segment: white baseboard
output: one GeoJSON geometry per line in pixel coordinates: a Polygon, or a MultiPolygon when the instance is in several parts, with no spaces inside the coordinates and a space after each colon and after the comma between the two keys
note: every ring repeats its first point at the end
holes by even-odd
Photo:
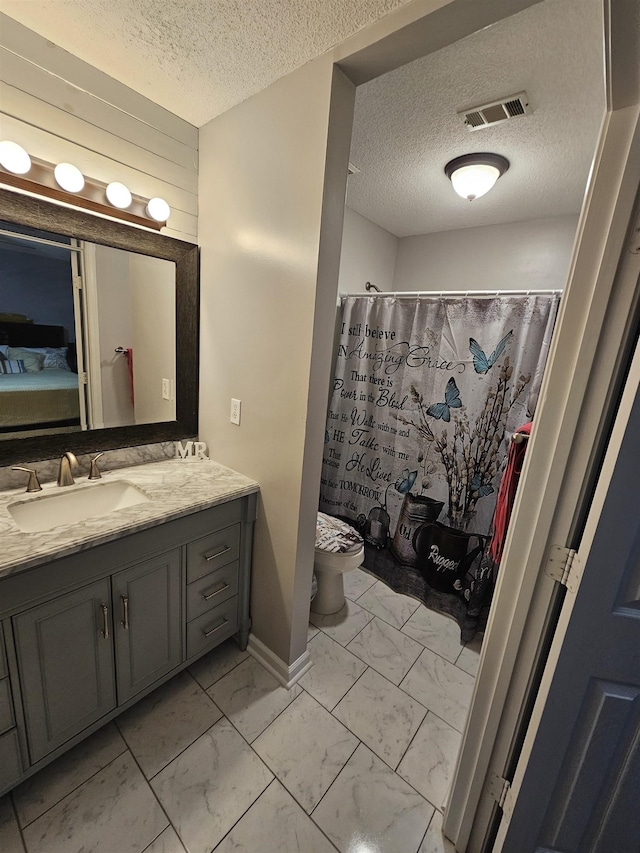
{"type": "Polygon", "coordinates": [[[295,661],[289,666],[272,652],[268,647],[251,633],[248,641],[247,651],[287,689],[291,688],[311,667],[313,663],[307,650],[295,661]]]}

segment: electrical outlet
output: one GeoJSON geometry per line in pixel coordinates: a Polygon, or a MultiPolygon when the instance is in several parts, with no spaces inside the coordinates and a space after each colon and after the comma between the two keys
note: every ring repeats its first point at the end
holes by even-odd
{"type": "Polygon", "coordinates": [[[171,393],[171,380],[163,377],[162,382],[162,399],[167,400],[172,400],[171,393]]]}
{"type": "Polygon", "coordinates": [[[240,426],[241,410],[241,401],[237,399],[231,399],[231,403],[230,422],[240,426]]]}

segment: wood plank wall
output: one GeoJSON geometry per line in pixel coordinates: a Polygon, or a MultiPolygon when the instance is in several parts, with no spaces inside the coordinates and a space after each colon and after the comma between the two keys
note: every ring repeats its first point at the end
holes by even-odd
{"type": "Polygon", "coordinates": [[[198,129],[143,96],[58,47],[0,12],[0,139],[10,139],[21,145],[33,156],[52,162],[70,161],[89,177],[107,182],[117,180],[126,184],[133,193],[147,197],[162,196],[172,207],[172,214],[163,233],[190,242],[197,242],[198,184],[198,129]]]}

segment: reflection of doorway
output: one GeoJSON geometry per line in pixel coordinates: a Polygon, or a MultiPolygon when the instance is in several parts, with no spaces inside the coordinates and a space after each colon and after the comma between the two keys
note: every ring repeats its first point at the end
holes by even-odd
{"type": "Polygon", "coordinates": [[[20,375],[13,373],[11,381],[7,378],[0,388],[6,416],[0,424],[4,437],[23,437],[63,431],[70,432],[87,429],[86,378],[83,367],[83,331],[79,248],[69,237],[1,222],[0,237],[0,265],[2,276],[0,311],[2,355],[20,375]],[[11,426],[17,430],[14,436],[11,426]]]}
{"type": "MultiPolygon", "coordinates": [[[[513,772],[514,748],[520,717],[525,713],[529,681],[535,674],[547,622],[553,619],[552,605],[558,588],[547,563],[552,546],[566,551],[579,533],[579,510],[601,458],[601,449],[615,402],[615,390],[636,316],[634,301],[635,281],[612,286],[639,179],[637,92],[634,64],[638,49],[627,42],[633,29],[632,4],[606,4],[608,23],[608,111],[596,153],[595,166],[579,223],[566,294],[552,353],[552,359],[542,392],[544,400],[539,416],[506,553],[500,593],[501,611],[493,614],[446,823],[447,834],[456,839],[460,850],[479,851],[494,812],[499,814],[508,773],[513,772]],[[631,67],[623,68],[626,57],[631,67]]],[[[342,67],[360,82],[377,77],[382,55],[387,63],[391,45],[383,41],[343,60],[342,67]]],[[[396,39],[394,56],[400,53],[396,39]]]]}
{"type": "Polygon", "coordinates": [[[175,305],[174,290],[175,266],[166,260],[90,243],[83,243],[85,293],[90,411],[94,428],[175,420],[175,305]]]}

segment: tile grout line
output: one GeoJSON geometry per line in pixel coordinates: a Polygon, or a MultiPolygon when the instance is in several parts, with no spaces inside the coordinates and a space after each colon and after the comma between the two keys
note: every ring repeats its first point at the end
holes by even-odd
{"type": "MultiPolygon", "coordinates": [[[[210,852],[210,853],[214,853],[233,830],[248,813],[258,802],[274,783],[279,781],[273,773],[273,778],[258,796],[238,818],[210,852]]],[[[250,744],[247,745],[251,748],[250,744]]]]}
{"type": "MultiPolygon", "coordinates": [[[[355,656],[364,663],[367,668],[363,672],[349,688],[343,696],[331,709],[326,709],[343,725],[356,737],[358,737],[355,732],[354,732],[341,720],[336,716],[335,716],[334,712],[335,710],[338,706],[348,695],[358,682],[366,673],[368,669],[372,669],[374,671],[382,678],[389,682],[389,684],[390,684],[399,689],[408,697],[414,702],[415,702],[423,708],[424,708],[426,712],[424,717],[420,724],[420,725],[414,734],[411,740],[412,743],[415,738],[417,732],[422,725],[423,722],[426,717],[427,713],[430,713],[435,717],[440,720],[458,734],[462,735],[462,732],[461,732],[447,720],[445,719],[423,703],[410,694],[407,690],[401,687],[400,684],[396,685],[389,679],[384,675],[381,673],[379,673],[377,669],[370,664],[369,664],[361,658],[353,651],[352,651],[345,646],[341,646],[341,644],[337,644],[342,648],[349,652],[355,656]]],[[[403,681],[407,676],[413,667],[417,662],[422,653],[422,651],[421,651],[416,660],[409,669],[406,674],[401,681],[403,681]]],[[[408,745],[407,748],[403,754],[397,766],[399,766],[400,763],[404,757],[409,747],[408,745]]],[[[396,772],[396,768],[389,768],[391,769],[395,772],[396,772]]],[[[384,759],[380,759],[383,760],[385,764],[387,763],[384,759]]],[[[333,639],[330,636],[329,639],[333,639]]],[[[468,713],[468,707],[467,709],[467,715],[468,713]]],[[[446,661],[450,664],[451,662],[446,661]]],[[[387,766],[389,766],[390,767],[391,766],[387,764],[387,766]]],[[[367,625],[369,624],[371,623],[367,623],[367,625]]],[[[364,626],[365,628],[368,626],[364,626]]],[[[443,660],[447,660],[445,659],[443,658],[443,660]]],[[[334,642],[336,642],[335,639],[334,642]]],[[[434,654],[436,654],[435,651],[434,654]]],[[[352,642],[354,641],[349,641],[352,642]]],[[[318,703],[321,704],[323,703],[318,703]]],[[[399,777],[402,778],[404,777],[399,777]]]]}
{"type": "MultiPolygon", "coordinates": [[[[287,793],[294,801],[307,817],[311,818],[304,807],[276,774],[271,769],[257,752],[257,751],[253,749],[252,743],[255,742],[262,733],[264,733],[271,723],[258,735],[256,737],[253,742],[247,741],[243,734],[239,731],[230,719],[225,716],[225,717],[232,727],[243,740],[256,758],[266,769],[273,777],[266,787],[243,813],[216,846],[210,853],[215,853],[215,851],[229,833],[257,802],[274,782],[278,782],[287,793]]],[[[278,714],[272,722],[280,716],[301,695],[306,692],[302,689],[301,693],[278,714]]],[[[322,832],[321,827],[317,828],[322,832]]],[[[317,825],[314,820],[314,825],[317,825]]]]}
{"type": "MultiPolygon", "coordinates": [[[[248,652],[244,658],[233,665],[233,667],[222,675],[217,678],[209,685],[205,687],[201,684],[193,673],[190,672],[190,667],[187,667],[184,671],[188,672],[191,677],[205,693],[215,684],[227,675],[234,671],[237,667],[251,656],[248,652]]],[[[218,646],[211,651],[217,651],[218,646]]],[[[194,664],[198,662],[195,660],[194,664]]]]}
{"type": "MultiPolygon", "coordinates": [[[[359,598],[354,603],[358,603],[358,606],[375,617],[380,619],[388,625],[400,631],[418,610],[420,606],[420,602],[418,605],[406,620],[404,620],[399,628],[380,615],[370,610],[364,605],[359,603],[359,598]]],[[[371,588],[360,595],[360,599],[369,592],[371,588]]],[[[394,593],[400,595],[403,593],[394,593]]]]}
{"type": "MultiPolygon", "coordinates": [[[[221,711],[222,716],[194,738],[189,744],[182,749],[151,776],[149,778],[135,759],[145,779],[149,784],[172,763],[194,745],[198,739],[199,739],[209,732],[222,720],[224,716],[221,711]]],[[[133,753],[132,749],[129,745],[129,750],[133,753]]]]}
{"type": "MultiPolygon", "coordinates": [[[[385,764],[385,766],[391,770],[394,773],[399,776],[399,778],[403,779],[404,778],[397,773],[397,769],[390,765],[384,758],[379,755],[361,739],[359,735],[358,735],[351,729],[348,724],[333,714],[333,711],[331,711],[332,716],[334,716],[336,720],[348,730],[352,735],[358,739],[360,743],[361,743],[373,754],[381,761],[385,764]]],[[[433,713],[428,709],[421,703],[411,697],[410,698],[417,704],[422,708],[425,710],[425,714],[421,721],[419,726],[418,727],[418,728],[414,734],[411,739],[411,743],[425,719],[428,713],[433,713]]],[[[414,788],[419,795],[425,799],[426,799],[421,793],[414,788]]],[[[403,754],[397,765],[398,766],[404,756],[405,752],[403,754]]],[[[364,673],[360,676],[358,680],[362,677],[366,673],[364,673]]],[[[368,667],[368,669],[373,669],[372,667],[368,667]]],[[[355,687],[355,682],[354,684],[352,687],[355,687]]],[[[344,699],[347,694],[345,694],[345,697],[343,697],[344,699]]],[[[380,676],[382,677],[384,678],[384,676],[380,676]]],[[[386,680],[388,681],[388,679],[384,679],[386,680]]],[[[390,683],[392,684],[392,682],[388,682],[390,683]]],[[[347,691],[347,693],[349,692],[351,691],[347,691]]],[[[411,784],[409,783],[407,782],[407,784],[411,784]]],[[[406,780],[402,780],[405,781],[406,783],[406,780]]],[[[412,784],[411,787],[413,788],[412,784]]],[[[397,686],[395,685],[394,685],[392,686],[397,686]]],[[[334,706],[337,707],[337,706],[338,705],[334,706]]],[[[342,701],[341,699],[340,702],[342,701]]]]}
{"type": "MultiPolygon", "coordinates": [[[[389,681],[392,681],[389,677],[380,672],[374,665],[369,662],[364,660],[356,651],[349,648],[350,644],[361,635],[356,635],[356,637],[344,648],[356,657],[365,664],[375,670],[379,674],[384,677],[389,681]]],[[[419,651],[417,656],[414,660],[410,665],[406,672],[400,677],[400,682],[404,679],[410,670],[417,661],[422,653],[423,649],[422,647],[419,651]]],[[[362,629],[363,631],[373,623],[378,617],[376,616],[371,622],[367,623],[367,625],[362,629]]],[[[379,620],[384,624],[388,626],[394,628],[391,626],[383,620],[379,620]]],[[[405,635],[403,636],[407,636],[407,639],[414,639],[405,635]]],[[[398,684],[394,686],[399,686],[399,682],[398,684]]],[[[393,630],[398,630],[397,628],[393,630]]],[[[417,640],[413,642],[418,642],[417,640]]]]}
{"type": "MultiPolygon", "coordinates": [[[[16,818],[18,825],[21,830],[27,828],[33,824],[70,796],[76,792],[92,779],[110,766],[119,758],[127,752],[131,752],[124,738],[123,739],[125,748],[104,765],[91,774],[79,784],[69,791],[35,818],[29,821],[22,827],[19,820],[17,807],[13,798],[14,794],[13,789],[10,793],[16,814],[16,818]]],[[[52,766],[57,759],[50,764],[45,766],[52,766]]],[[[83,741],[76,745],[81,745],[83,741]]],[[[29,779],[33,779],[36,774],[29,779]]]]}
{"type": "MultiPolygon", "coordinates": [[[[162,831],[163,833],[170,825],[173,829],[180,842],[186,851],[186,846],[183,841],[182,837],[173,823],[167,812],[164,808],[150,782],[146,777],[134,754],[128,748],[133,760],[141,774],[144,781],[163,814],[164,814],[167,821],[167,826],[164,827],[162,831]]],[[[147,847],[143,849],[142,853],[150,846],[148,844],[147,847]]]]}
{"type": "MultiPolygon", "coordinates": [[[[352,752],[349,756],[332,782],[327,789],[322,795],[312,810],[308,815],[320,829],[321,829],[313,817],[313,815],[316,811],[333,786],[343,773],[346,766],[354,755],[357,750],[362,743],[362,741],[352,732],[352,733],[358,742],[352,752]]],[[[348,727],[344,727],[349,731],[348,727]]]]}
{"type": "MultiPolygon", "coordinates": [[[[395,629],[404,633],[402,630],[418,611],[422,607],[431,612],[438,613],[440,611],[433,610],[426,605],[422,600],[418,599],[411,595],[399,592],[386,584],[382,579],[376,577],[376,582],[381,583],[387,589],[396,595],[404,595],[412,600],[417,601],[418,605],[406,620],[402,623],[401,627],[395,629]]],[[[354,600],[354,603],[358,603],[361,608],[370,613],[372,612],[363,605],[359,603],[359,599],[363,597],[376,584],[373,584],[369,589],[362,593],[358,598],[354,600]]],[[[464,650],[473,640],[473,639],[467,643],[463,643],[459,652],[456,657],[456,661],[447,661],[453,665],[456,665],[456,662],[464,650]]],[[[421,641],[417,640],[424,648],[427,648],[435,654],[437,654],[442,657],[439,653],[424,644],[421,641]]],[[[377,614],[373,614],[392,627],[396,627],[382,617],[377,614]]],[[[455,620],[451,619],[453,624],[458,624],[455,620]]],[[[480,634],[485,632],[476,632],[480,634]]],[[[417,639],[413,637],[409,637],[412,639],[417,639]]],[[[457,668],[461,669],[463,668],[459,667],[457,668]]]]}
{"type": "Polygon", "coordinates": [[[18,818],[17,809],[13,797],[13,790],[10,790],[8,793],[11,809],[22,845],[24,853],[28,853],[28,850],[22,827],[18,818]]]}

